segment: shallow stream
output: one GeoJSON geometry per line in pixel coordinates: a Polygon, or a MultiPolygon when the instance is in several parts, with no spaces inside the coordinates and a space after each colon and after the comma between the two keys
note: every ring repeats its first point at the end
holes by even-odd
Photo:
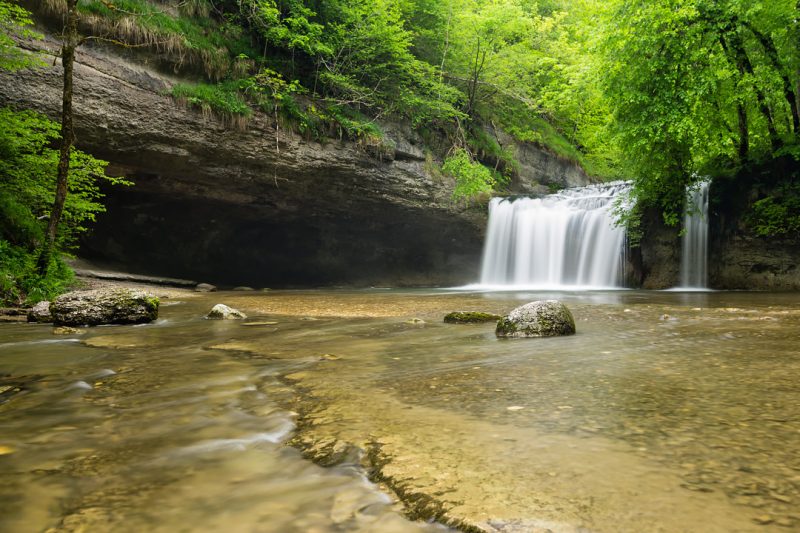
{"type": "Polygon", "coordinates": [[[481,293],[376,290],[181,294],[162,300],[161,318],[152,325],[100,327],[60,336],[47,325],[0,324],[0,531],[228,531],[233,532],[442,531],[441,523],[484,531],[709,532],[800,531],[800,296],[794,294],[619,292],[557,293],[481,293]],[[450,310],[479,310],[503,314],[524,302],[553,297],[564,300],[575,315],[579,334],[568,338],[496,340],[492,325],[447,325],[440,320],[450,310]],[[201,316],[220,301],[248,313],[247,321],[205,321],[201,316]]]}

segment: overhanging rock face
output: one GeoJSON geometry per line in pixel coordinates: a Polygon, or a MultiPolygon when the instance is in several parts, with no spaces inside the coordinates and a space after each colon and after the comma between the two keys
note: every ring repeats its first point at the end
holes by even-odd
{"type": "MultiPolygon", "coordinates": [[[[181,107],[165,92],[169,83],[154,72],[98,50],[83,49],[75,69],[75,104],[78,147],[111,162],[110,171],[136,181],[135,187],[108,190],[108,212],[100,217],[93,233],[85,240],[83,253],[136,271],[233,283],[263,284],[445,284],[471,281],[477,277],[484,219],[479,210],[464,211],[450,201],[451,184],[433,182],[424,170],[424,158],[383,156],[383,161],[357,145],[332,141],[325,144],[310,142],[283,129],[278,131],[266,116],[255,116],[244,130],[225,127],[220,121],[181,107]]],[[[57,118],[60,106],[61,68],[51,66],[40,69],[0,74],[0,104],[35,109],[57,118]]],[[[413,150],[404,140],[401,156],[413,150]]]]}
{"type": "MultiPolygon", "coordinates": [[[[136,186],[107,189],[108,212],[100,216],[92,233],[83,242],[82,255],[137,272],[226,283],[270,286],[331,284],[454,285],[477,280],[486,215],[484,207],[466,208],[450,199],[453,183],[426,174],[424,148],[409,128],[392,124],[387,129],[392,150],[373,151],[344,141],[313,142],[275,125],[271,118],[257,113],[243,129],[230,128],[215,118],[182,107],[167,93],[172,80],[140,63],[132,63],[104,49],[81,47],[75,70],[75,109],[78,147],[110,162],[110,173],[131,178],[136,186]]],[[[61,103],[61,67],[50,65],[45,68],[0,74],[0,105],[34,109],[57,119],[61,103]]],[[[552,176],[565,183],[586,178],[579,168],[541,152],[560,170],[552,176]]],[[[526,175],[517,180],[521,191],[547,183],[548,176],[526,175]]],[[[53,53],[58,45],[46,42],[30,45],[53,53]]]]}

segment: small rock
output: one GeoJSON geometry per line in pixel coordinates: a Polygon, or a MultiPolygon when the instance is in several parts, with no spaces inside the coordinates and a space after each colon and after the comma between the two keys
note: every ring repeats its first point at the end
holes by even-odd
{"type": "Polygon", "coordinates": [[[255,289],[251,287],[245,286],[238,286],[234,288],[233,287],[233,291],[254,291],[255,289]]]}
{"type": "Polygon", "coordinates": [[[452,312],[447,314],[444,318],[444,323],[476,324],[475,323],[495,322],[499,320],[503,317],[502,316],[483,312],[460,311],[458,312],[452,312]]]}
{"type": "Polygon", "coordinates": [[[84,334],[86,330],[83,330],[72,327],[60,326],[62,327],[54,327],[52,333],[55,335],[69,335],[84,334]]]}
{"type": "Polygon", "coordinates": [[[50,301],[43,301],[34,305],[27,313],[27,322],[45,323],[49,323],[53,321],[53,318],[50,312],[50,301]]]}
{"type": "Polygon", "coordinates": [[[417,318],[413,318],[404,322],[405,324],[412,325],[424,325],[425,321],[421,319],[417,318]]]}
{"type": "Polygon", "coordinates": [[[760,525],[766,525],[770,524],[774,522],[774,518],[769,515],[763,515],[752,518],[754,522],[760,525]]]}
{"type": "Polygon", "coordinates": [[[336,361],[341,359],[342,358],[338,356],[333,354],[326,354],[328,353],[324,354],[320,357],[321,360],[336,361]]]}
{"type": "Polygon", "coordinates": [[[496,332],[496,337],[542,337],[568,335],[573,335],[576,331],[574,318],[568,308],[562,303],[556,300],[547,300],[528,303],[513,310],[498,322],[496,332]]]}
{"type": "Polygon", "coordinates": [[[201,283],[197,285],[196,284],[195,291],[198,292],[213,292],[217,290],[217,287],[213,285],[206,283],[201,283]]]}
{"type": "Polygon", "coordinates": [[[514,405],[516,406],[510,406],[506,408],[509,411],[518,411],[524,409],[524,406],[520,406],[514,405]]]}
{"type": "Polygon", "coordinates": [[[206,316],[205,319],[226,320],[246,319],[248,317],[242,312],[222,304],[216,304],[206,316]]]}

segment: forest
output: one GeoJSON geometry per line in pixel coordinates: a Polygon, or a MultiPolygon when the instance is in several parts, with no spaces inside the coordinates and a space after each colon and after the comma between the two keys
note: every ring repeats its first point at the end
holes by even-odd
{"type": "MultiPolygon", "coordinates": [[[[333,137],[380,148],[385,141],[379,123],[383,120],[406,120],[424,136],[447,138],[438,171],[456,177],[455,198],[474,199],[500,193],[517,170],[514,154],[491,134],[497,127],[522,142],[531,142],[578,164],[599,181],[632,180],[635,208],[619,217],[635,241],[642,213],[655,209],[669,225],[680,225],[687,188],[709,177],[733,190],[756,191],[741,214],[754,234],[768,238],[800,231],[800,183],[797,179],[800,77],[800,3],[784,0],[666,0],[655,2],[624,0],[305,0],[78,0],[77,9],[80,46],[112,46],[131,54],[149,54],[187,81],[174,85],[171,93],[178,102],[223,120],[232,128],[244,128],[254,112],[270,113],[279,123],[311,139],[333,137]]],[[[56,253],[49,269],[36,268],[55,192],[59,126],[46,118],[23,110],[1,109],[0,114],[0,295],[5,302],[36,302],[62,290],[70,274],[56,253]]],[[[98,179],[124,187],[129,182],[104,175],[104,163],[73,148],[69,193],[55,244],[67,254],[103,206],[98,179]]],[[[0,69],[36,68],[43,60],[20,50],[17,43],[35,33],[32,17],[59,31],[69,8],[66,0],[45,0],[40,2],[0,3],[0,69]]]]}

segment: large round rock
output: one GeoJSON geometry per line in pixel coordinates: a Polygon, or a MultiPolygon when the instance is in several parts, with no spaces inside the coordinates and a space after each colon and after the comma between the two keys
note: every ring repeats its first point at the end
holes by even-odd
{"type": "Polygon", "coordinates": [[[69,292],[59,297],[49,306],[55,326],[92,326],[104,324],[135,324],[151,322],[158,317],[159,299],[141,290],[120,288],[69,292]]]}
{"type": "Polygon", "coordinates": [[[515,309],[499,321],[496,330],[496,336],[501,337],[543,337],[567,335],[575,334],[576,330],[574,318],[568,308],[562,303],[556,300],[548,300],[531,302],[515,309]]]}

